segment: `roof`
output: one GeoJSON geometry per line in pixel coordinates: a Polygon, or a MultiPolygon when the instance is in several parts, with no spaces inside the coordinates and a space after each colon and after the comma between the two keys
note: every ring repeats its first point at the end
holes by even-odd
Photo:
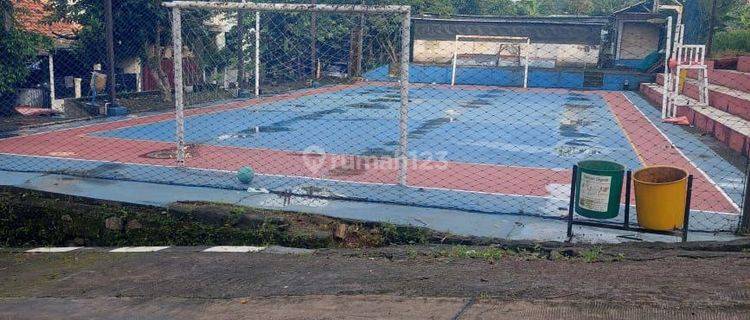
{"type": "Polygon", "coordinates": [[[623,13],[651,13],[654,5],[653,0],[645,0],[647,1],[642,1],[618,10],[613,13],[615,15],[623,13]]]}
{"type": "Polygon", "coordinates": [[[413,20],[446,21],[461,22],[496,23],[516,23],[539,24],[591,25],[605,25],[608,21],[608,17],[604,16],[591,16],[569,15],[533,16],[489,16],[467,15],[454,15],[445,17],[429,14],[424,14],[419,16],[413,17],[413,20]]]}
{"type": "Polygon", "coordinates": [[[53,39],[56,47],[65,47],[70,45],[80,27],[77,23],[57,20],[53,21],[53,14],[52,9],[48,6],[50,0],[11,0],[15,9],[14,15],[19,26],[25,30],[47,36],[53,39]]]}

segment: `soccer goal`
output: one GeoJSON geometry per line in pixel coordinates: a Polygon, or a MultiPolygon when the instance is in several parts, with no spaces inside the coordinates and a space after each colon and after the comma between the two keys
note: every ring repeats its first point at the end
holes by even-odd
{"type": "Polygon", "coordinates": [[[523,68],[523,87],[526,88],[528,84],[529,57],[531,49],[531,40],[527,37],[497,36],[473,35],[456,35],[453,53],[451,83],[452,86],[456,84],[457,74],[460,66],[489,67],[518,67],[523,68]]]}
{"type": "MultiPolygon", "coordinates": [[[[406,184],[408,124],[410,36],[411,10],[410,6],[392,5],[317,4],[192,1],[173,1],[162,3],[171,11],[176,133],[176,165],[190,167],[202,165],[197,154],[186,153],[186,137],[196,136],[198,130],[217,131],[209,140],[246,147],[253,146],[254,137],[276,133],[275,139],[293,139],[289,128],[307,120],[321,118],[351,108],[365,109],[372,106],[365,101],[358,104],[351,102],[360,99],[365,73],[385,74],[389,77],[370,90],[383,90],[398,97],[390,97],[388,102],[397,110],[398,120],[393,127],[375,129],[399,133],[391,154],[398,166],[398,182],[406,184]],[[228,109],[249,105],[277,102],[271,109],[287,120],[280,120],[273,117],[240,117],[228,119],[226,133],[203,126],[185,126],[185,104],[211,106],[204,101],[217,97],[213,107],[228,109]],[[240,97],[232,92],[245,85],[248,89],[254,85],[248,79],[254,74],[255,97],[240,97]],[[235,103],[226,102],[233,98],[245,99],[235,103]],[[232,131],[234,127],[247,129],[232,131]]],[[[369,131],[341,131],[338,137],[317,136],[309,141],[320,144],[334,138],[358,140],[369,131]]],[[[290,164],[287,175],[310,175],[308,171],[295,169],[290,164]]],[[[228,160],[242,162],[248,159],[228,160]]],[[[215,168],[221,163],[211,163],[215,168]]]]}

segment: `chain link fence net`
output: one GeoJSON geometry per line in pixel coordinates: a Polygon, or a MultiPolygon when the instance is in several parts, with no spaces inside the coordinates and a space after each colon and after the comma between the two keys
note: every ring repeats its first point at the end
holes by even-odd
{"type": "MultiPolygon", "coordinates": [[[[82,15],[73,29],[78,36],[64,48],[57,45],[50,56],[59,60],[48,87],[16,88],[12,94],[3,94],[3,102],[26,115],[5,115],[0,143],[0,170],[57,173],[89,177],[242,190],[280,195],[264,205],[324,205],[329,198],[475,211],[561,218],[567,216],[573,165],[588,159],[615,161],[630,170],[657,165],[677,166],[694,176],[691,227],[697,230],[735,231],[740,222],[747,164],[750,105],[750,59],[706,62],[707,87],[696,59],[674,63],[668,70],[675,106],[664,122],[662,108],[665,50],[674,47],[676,37],[664,13],[645,12],[639,7],[604,17],[555,17],[533,16],[496,17],[415,15],[404,25],[405,11],[368,9],[316,11],[282,6],[251,9],[182,8],[176,29],[173,9],[154,3],[152,7],[129,7],[128,2],[114,1],[117,104],[106,104],[106,55],[101,12],[77,12],[75,5],[62,11],[82,15]],[[53,87],[56,94],[48,103],[31,100],[30,88],[49,94],[53,87]],[[181,63],[175,63],[174,40],[179,38],[181,63]],[[22,119],[45,117],[42,125],[22,119]],[[678,64],[694,66],[676,74],[678,64]],[[181,100],[185,111],[174,111],[181,100]],[[102,71],[93,70],[96,63],[103,64],[102,71]]],[[[617,219],[622,220],[625,204],[635,205],[635,201],[622,197],[617,219]]]]}

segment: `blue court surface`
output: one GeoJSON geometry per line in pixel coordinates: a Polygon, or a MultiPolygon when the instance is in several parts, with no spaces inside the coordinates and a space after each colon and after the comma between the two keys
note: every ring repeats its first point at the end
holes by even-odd
{"type": "MultiPolygon", "coordinates": [[[[201,146],[201,153],[189,159],[185,167],[177,167],[173,159],[143,159],[140,152],[174,145],[176,123],[171,113],[129,118],[117,118],[103,122],[70,124],[69,129],[88,128],[84,134],[61,131],[40,132],[33,136],[0,140],[0,167],[4,170],[59,173],[113,179],[244,190],[249,186],[237,182],[234,173],[241,163],[255,166],[257,175],[251,186],[272,191],[373,202],[496,213],[522,214],[560,217],[566,214],[569,188],[569,170],[578,161],[595,158],[616,161],[633,170],[644,166],[634,145],[602,92],[564,89],[532,89],[414,84],[411,89],[408,117],[408,150],[411,159],[444,161],[450,164],[444,171],[410,171],[408,185],[399,185],[394,171],[372,171],[346,178],[326,179],[300,173],[291,159],[310,148],[330,154],[359,157],[394,158],[399,142],[400,94],[394,84],[363,83],[324,92],[300,94],[293,98],[250,99],[233,108],[229,102],[188,110],[185,125],[187,144],[201,146]],[[108,139],[111,150],[92,150],[86,139],[108,139]],[[55,150],[67,148],[71,155],[52,155],[38,150],[55,150]],[[31,145],[40,141],[49,144],[46,149],[31,145]],[[373,176],[389,174],[374,184],[373,176]],[[265,155],[260,162],[251,163],[259,154],[265,155]],[[81,150],[72,150],[73,140],[81,150]],[[125,142],[130,149],[120,150],[125,142]]],[[[735,204],[742,196],[742,172],[725,162],[695,136],[680,128],[659,122],[659,112],[633,92],[619,93],[647,124],[662,132],[719,186],[735,204]]],[[[710,200],[695,203],[694,227],[703,230],[731,230],[736,224],[738,215],[712,212],[710,200]]],[[[705,199],[723,199],[721,194],[712,190],[705,199]]]]}
{"type": "MultiPolygon", "coordinates": [[[[413,88],[411,92],[409,114],[409,152],[419,159],[529,167],[567,169],[579,160],[594,157],[616,160],[632,168],[640,166],[640,162],[601,96],[584,92],[544,93],[505,89],[483,90],[447,90],[440,88],[413,88]]],[[[399,96],[397,87],[366,86],[233,110],[187,117],[185,125],[187,143],[195,144],[295,151],[303,151],[313,146],[332,154],[371,156],[393,156],[397,149],[399,138],[399,96]]],[[[175,121],[164,121],[97,133],[103,137],[170,142],[174,141],[175,121]]]]}

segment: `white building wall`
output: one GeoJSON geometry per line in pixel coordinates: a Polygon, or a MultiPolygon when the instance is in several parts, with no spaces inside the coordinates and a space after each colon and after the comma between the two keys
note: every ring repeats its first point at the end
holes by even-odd
{"type": "MultiPolygon", "coordinates": [[[[599,56],[599,45],[561,44],[537,43],[532,42],[527,52],[522,52],[522,56],[528,54],[531,66],[542,67],[591,66],[597,64],[599,56]]],[[[413,49],[414,53],[414,62],[418,63],[441,64],[448,64],[452,63],[455,45],[455,41],[439,40],[415,40],[413,49]]],[[[458,52],[462,55],[495,55],[499,53],[503,55],[510,53],[508,48],[501,48],[501,44],[496,42],[459,41],[458,52]]]]}

